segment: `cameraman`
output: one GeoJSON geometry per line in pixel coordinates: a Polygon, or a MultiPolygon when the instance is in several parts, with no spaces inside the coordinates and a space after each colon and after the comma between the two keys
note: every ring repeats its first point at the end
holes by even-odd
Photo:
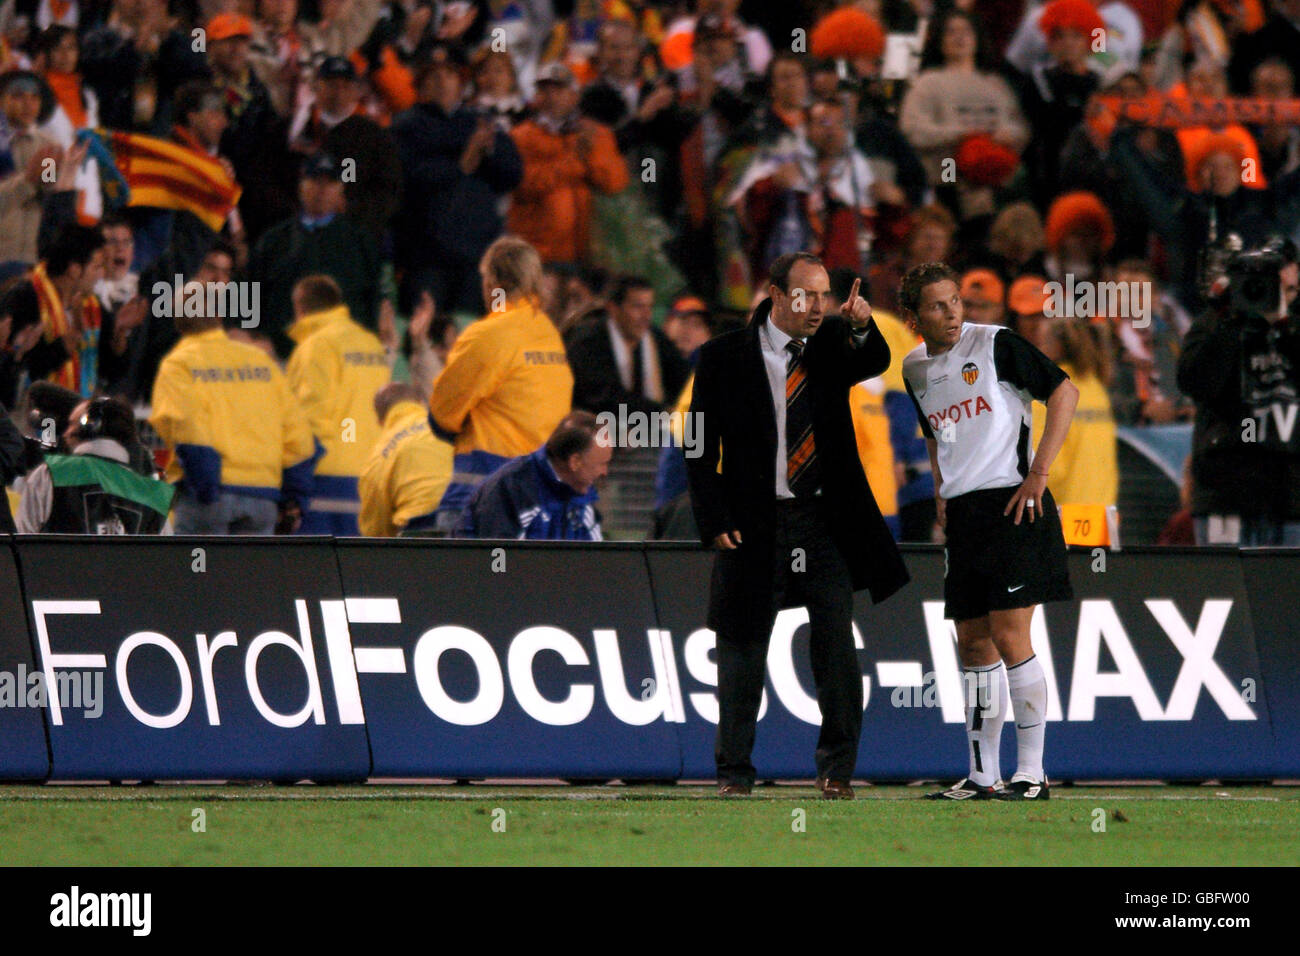
{"type": "Polygon", "coordinates": [[[1210,309],[1188,331],[1178,369],[1178,385],[1196,404],[1192,459],[1192,510],[1197,544],[1248,546],[1300,546],[1300,346],[1295,300],[1300,286],[1300,258],[1290,241],[1239,255],[1228,265],[1226,294],[1212,295],[1210,309]]]}
{"type": "Polygon", "coordinates": [[[51,453],[27,476],[16,524],[18,533],[112,534],[163,534],[174,491],[166,482],[143,476],[131,466],[132,450],[138,443],[133,410],[119,399],[102,397],[78,404],[63,437],[70,454],[51,453]]]}

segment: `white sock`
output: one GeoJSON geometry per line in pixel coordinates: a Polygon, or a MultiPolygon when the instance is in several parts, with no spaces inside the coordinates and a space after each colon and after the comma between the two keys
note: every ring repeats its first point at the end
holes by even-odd
{"type": "Polygon", "coordinates": [[[999,754],[1004,715],[1002,705],[1004,684],[1007,674],[1000,660],[996,665],[963,669],[963,691],[965,696],[967,736],[970,760],[969,781],[980,786],[990,786],[1000,779],[999,754]]]}
{"type": "Polygon", "coordinates": [[[1044,783],[1043,756],[1048,689],[1043,670],[1035,655],[1031,655],[1027,660],[1006,669],[1007,678],[1016,726],[1017,748],[1017,771],[1015,777],[1044,783]]]}

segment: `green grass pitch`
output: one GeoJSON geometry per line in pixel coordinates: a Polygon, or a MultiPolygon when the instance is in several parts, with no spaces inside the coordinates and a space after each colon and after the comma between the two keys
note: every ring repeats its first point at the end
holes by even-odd
{"type": "Polygon", "coordinates": [[[1300,787],[1059,787],[1047,803],[939,804],[919,799],[922,788],[895,786],[862,787],[855,802],[823,802],[811,787],[761,786],[750,799],[718,800],[711,787],[475,786],[298,786],[0,787],[0,865],[770,865],[1294,865],[1300,862],[1300,787]]]}

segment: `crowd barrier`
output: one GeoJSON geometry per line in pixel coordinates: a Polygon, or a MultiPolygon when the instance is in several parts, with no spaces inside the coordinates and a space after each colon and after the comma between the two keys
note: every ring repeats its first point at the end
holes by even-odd
{"type": "MultiPolygon", "coordinates": [[[[437,778],[710,779],[717,710],[714,634],[703,625],[711,555],[695,547],[649,543],[599,545],[308,538],[90,538],[21,536],[0,540],[0,778],[10,780],[153,780],[437,778]]],[[[1276,779],[1300,776],[1300,552],[1126,548],[1122,552],[1076,551],[1070,557],[1076,600],[1037,610],[1032,635],[1049,680],[1048,772],[1056,779],[1276,779]]],[[[959,777],[966,766],[963,699],[952,626],[943,616],[941,549],[905,547],[913,583],[877,608],[862,595],[854,612],[866,703],[858,777],[877,780],[959,777]]],[[[806,611],[783,610],[774,626],[754,763],[764,779],[810,779],[818,719],[807,655],[806,611]]],[[[1006,728],[1002,767],[1014,767],[1014,730],[1006,728]]]]}

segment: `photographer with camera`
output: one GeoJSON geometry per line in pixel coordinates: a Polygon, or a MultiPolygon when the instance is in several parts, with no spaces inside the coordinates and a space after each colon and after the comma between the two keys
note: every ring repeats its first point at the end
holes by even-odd
{"type": "Polygon", "coordinates": [[[1300,333],[1294,310],[1300,283],[1300,256],[1293,242],[1273,242],[1261,249],[1237,253],[1226,262],[1223,276],[1211,287],[1211,307],[1188,331],[1178,369],[1178,385],[1196,404],[1192,459],[1192,507],[1197,544],[1300,547],[1300,333]]]}

